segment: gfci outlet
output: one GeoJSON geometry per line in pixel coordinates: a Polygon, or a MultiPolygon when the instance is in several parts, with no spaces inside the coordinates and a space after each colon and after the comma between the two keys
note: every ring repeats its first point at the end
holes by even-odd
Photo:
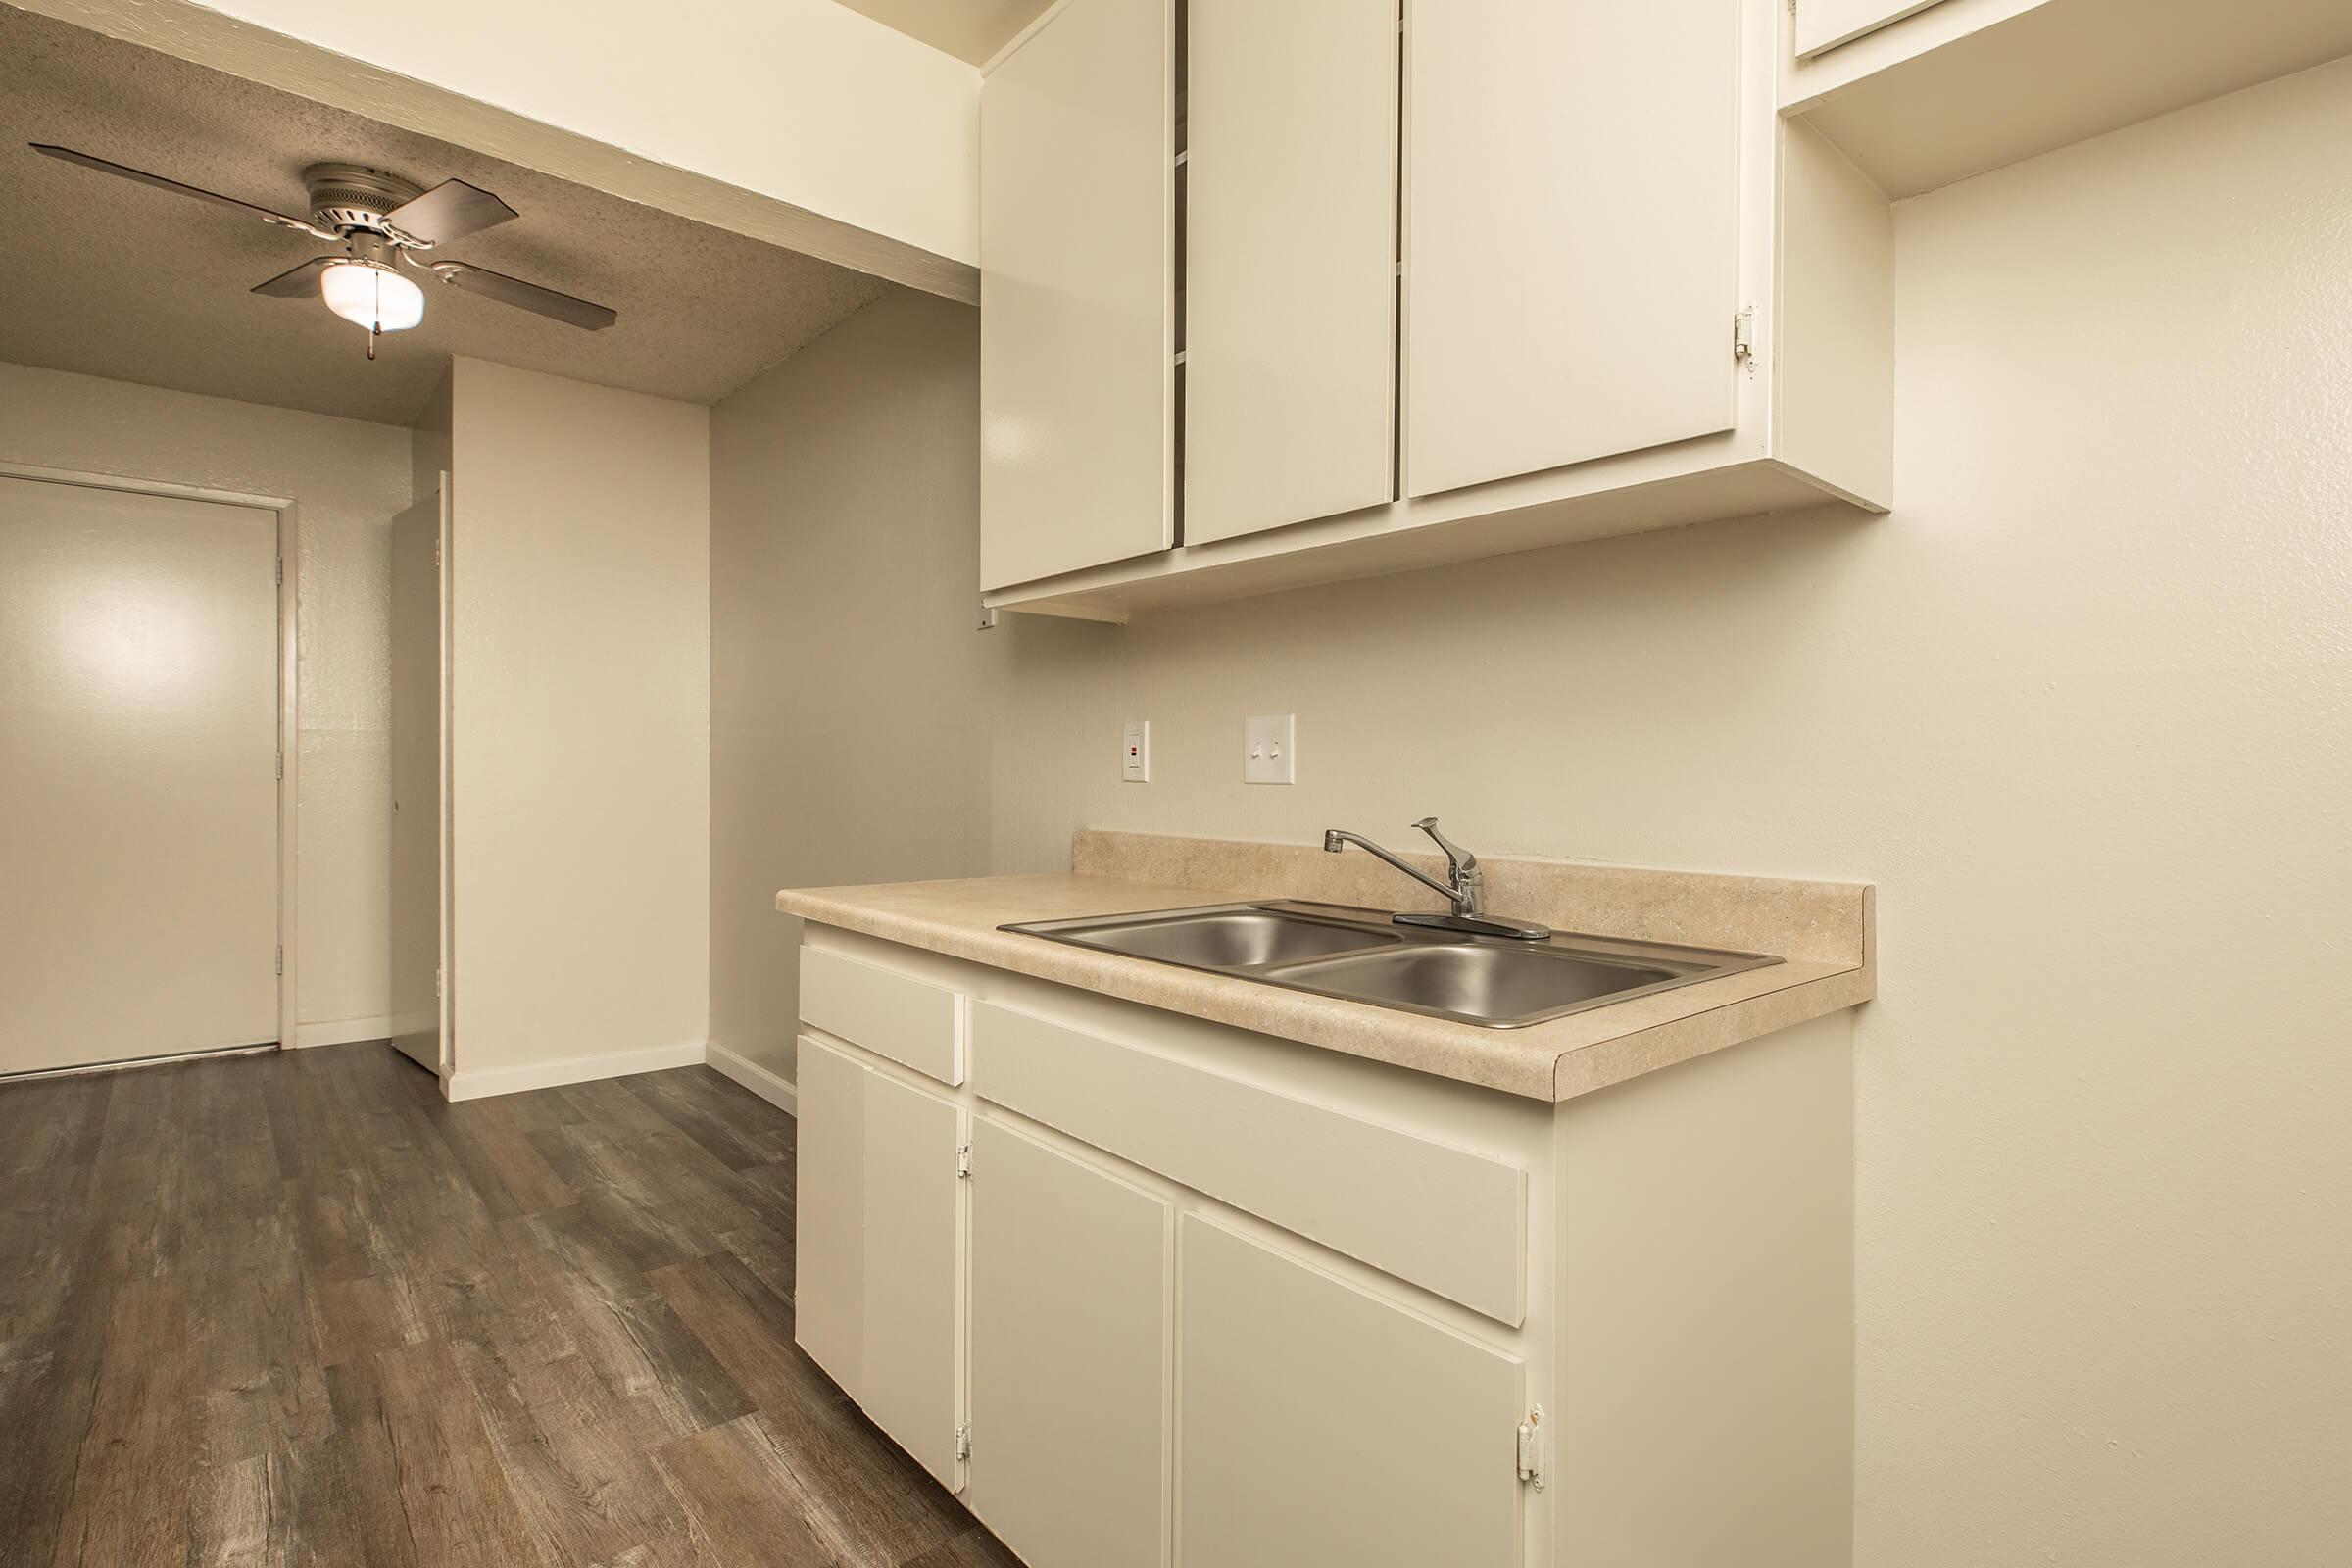
{"type": "Polygon", "coordinates": [[[1293,714],[1250,716],[1245,722],[1245,779],[1246,783],[1290,785],[1296,783],[1296,718],[1293,714]]]}
{"type": "Polygon", "coordinates": [[[1150,725],[1148,720],[1131,719],[1124,722],[1121,755],[1122,780],[1128,782],[1150,782],[1150,725]]]}

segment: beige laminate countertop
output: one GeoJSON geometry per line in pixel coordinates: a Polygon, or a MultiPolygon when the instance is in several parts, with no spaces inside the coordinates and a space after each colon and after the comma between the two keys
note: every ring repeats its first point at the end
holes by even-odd
{"type": "Polygon", "coordinates": [[[1335,896],[1334,882],[1357,883],[1366,860],[1327,867],[1297,859],[1302,849],[1082,833],[1073,873],[782,890],[776,907],[807,920],[1132,1002],[1549,1102],[1570,1099],[1866,1001],[1875,993],[1870,888],[1845,884],[1792,883],[1525,861],[1487,861],[1493,906],[1573,931],[1781,954],[1782,963],[1617,1003],[1520,1029],[1487,1029],[1000,931],[1001,925],[1283,897],[1384,906],[1394,899],[1335,896]],[[1623,916],[1611,924],[1559,918],[1613,907],[1623,916]],[[1090,874],[1104,865],[1159,871],[1160,877],[1090,874]],[[1720,928],[1712,938],[1691,935],[1690,922],[1707,923],[1711,909],[1720,928]],[[1202,886],[1200,872],[1237,872],[1226,886],[1202,886]]]}

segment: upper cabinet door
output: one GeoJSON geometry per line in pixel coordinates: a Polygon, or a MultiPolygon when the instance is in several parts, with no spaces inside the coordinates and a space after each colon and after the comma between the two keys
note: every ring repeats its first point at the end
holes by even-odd
{"type": "Polygon", "coordinates": [[[1190,0],[1187,29],[1186,339],[1184,474],[1186,542],[1208,542],[1388,502],[1394,493],[1397,33],[1395,0],[1190,0]]]}
{"type": "Polygon", "coordinates": [[[1419,496],[1726,430],[1735,419],[1740,0],[1407,0],[1405,136],[1405,492],[1419,496]]]}
{"type": "Polygon", "coordinates": [[[981,207],[982,587],[1034,580],[1168,548],[1172,544],[1172,189],[1173,185],[1172,24],[1168,0],[1074,0],[986,79],[981,100],[981,207]]]}
{"type": "Polygon", "coordinates": [[[1793,0],[1793,50],[1800,58],[1831,48],[1928,8],[1937,0],[1793,0]]]}

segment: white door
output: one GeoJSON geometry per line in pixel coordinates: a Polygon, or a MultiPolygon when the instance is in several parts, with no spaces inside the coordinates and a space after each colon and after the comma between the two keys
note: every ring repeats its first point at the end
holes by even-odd
{"type": "Polygon", "coordinates": [[[1172,1208],[1166,1201],[1091,1164],[983,1116],[974,1122],[971,1182],[970,1459],[966,1503],[1032,1568],[1158,1568],[1168,1559],[1166,1366],[1172,1208]]]}
{"type": "Polygon", "coordinates": [[[1178,1561],[1189,1568],[1295,1568],[1301,1564],[1346,1564],[1352,1568],[1514,1568],[1521,1556],[1521,1485],[1516,1476],[1518,1424],[1526,1417],[1523,1363],[1298,1259],[1190,1214],[1182,1224],[1179,1260],[1182,1386],[1178,1415],[1178,1561]]]}
{"type": "Polygon", "coordinates": [[[1735,421],[1741,0],[1409,0],[1405,46],[1404,492],[1419,496],[1727,430],[1735,421]]]}
{"type": "Polygon", "coordinates": [[[437,493],[395,517],[392,531],[391,703],[392,845],[391,993],[392,1036],[397,1048],[429,1070],[446,1073],[450,1065],[445,977],[447,937],[446,646],[447,474],[437,493]]]}
{"type": "Polygon", "coordinates": [[[275,513],[253,508],[0,476],[0,1074],[137,1058],[276,1041],[278,634],[275,513]]]}

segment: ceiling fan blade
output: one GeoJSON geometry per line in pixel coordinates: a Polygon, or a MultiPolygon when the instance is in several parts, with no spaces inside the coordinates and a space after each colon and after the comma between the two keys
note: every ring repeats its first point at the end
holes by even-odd
{"type": "Polygon", "coordinates": [[[431,245],[463,237],[517,218],[517,213],[496,195],[453,177],[386,214],[384,221],[405,233],[431,245]]]}
{"type": "Polygon", "coordinates": [[[452,260],[439,260],[422,264],[450,285],[590,330],[600,330],[614,324],[618,315],[612,309],[478,267],[452,260]]]}
{"type": "Polygon", "coordinates": [[[222,195],[60,146],[34,143],[32,149],[47,156],[255,216],[270,223],[302,231],[326,240],[337,240],[339,236],[317,227],[307,220],[281,214],[222,195]]]}
{"type": "Polygon", "coordinates": [[[319,292],[319,273],[325,267],[347,258],[330,256],[316,258],[255,286],[250,292],[276,297],[294,297],[317,296],[319,292]]]}

